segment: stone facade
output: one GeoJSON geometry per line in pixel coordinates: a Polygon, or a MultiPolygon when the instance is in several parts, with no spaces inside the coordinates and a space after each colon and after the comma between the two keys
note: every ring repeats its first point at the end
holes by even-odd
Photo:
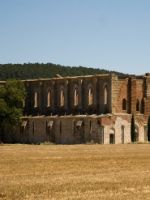
{"type": "Polygon", "coordinates": [[[106,74],[102,75],[87,76],[71,77],[57,77],[50,79],[46,79],[28,80],[24,81],[27,92],[27,96],[25,102],[24,116],[22,122],[13,136],[16,142],[27,143],[39,143],[47,141],[55,143],[66,144],[72,144],[92,142],[103,144],[116,143],[114,144],[127,143],[131,143],[131,137],[130,133],[131,125],[131,120],[132,114],[134,114],[137,134],[137,141],[142,142],[147,141],[147,119],[150,114],[150,74],[146,74],[143,76],[118,76],[114,74],[106,74]]]}

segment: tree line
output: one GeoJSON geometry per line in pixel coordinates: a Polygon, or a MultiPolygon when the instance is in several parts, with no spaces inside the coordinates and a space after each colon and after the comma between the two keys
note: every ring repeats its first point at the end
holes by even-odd
{"type": "Polygon", "coordinates": [[[117,72],[113,71],[109,71],[104,69],[93,68],[83,67],[82,66],[76,67],[64,66],[51,63],[44,64],[42,63],[25,63],[23,64],[0,64],[0,80],[16,79],[19,80],[19,79],[24,80],[28,79],[45,78],[51,78],[55,76],[56,74],[60,74],[62,76],[73,76],[88,75],[101,74],[113,72],[119,75],[125,75],[122,73],[117,72]]]}

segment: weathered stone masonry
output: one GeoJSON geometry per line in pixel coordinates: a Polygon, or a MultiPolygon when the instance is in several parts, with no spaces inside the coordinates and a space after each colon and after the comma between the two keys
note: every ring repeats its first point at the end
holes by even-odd
{"type": "Polygon", "coordinates": [[[71,144],[91,142],[91,141],[102,144],[117,143],[115,144],[124,143],[131,143],[131,138],[130,134],[131,118],[132,114],[134,114],[135,118],[137,137],[137,141],[143,142],[147,140],[147,119],[150,114],[150,74],[146,74],[143,76],[118,76],[114,74],[107,74],[103,75],[86,76],[72,77],[57,77],[50,79],[46,79],[28,80],[24,81],[27,92],[27,97],[25,103],[24,116],[22,122],[13,136],[15,141],[25,143],[38,143],[47,141],[64,144],[71,144]]]}

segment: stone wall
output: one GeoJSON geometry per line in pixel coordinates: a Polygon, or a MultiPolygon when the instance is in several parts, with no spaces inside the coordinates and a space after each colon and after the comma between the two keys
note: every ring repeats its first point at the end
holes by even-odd
{"type": "Polygon", "coordinates": [[[114,74],[109,75],[97,75],[93,76],[73,77],[46,79],[32,80],[24,81],[27,89],[27,95],[25,109],[25,115],[50,115],[83,114],[94,114],[117,113],[133,113],[135,114],[140,113],[150,115],[150,76],[129,76],[125,77],[117,76],[114,74]],[[50,92],[50,105],[48,105],[48,96],[48,92],[50,92]],[[35,106],[35,93],[37,93],[37,106],[35,106]],[[75,90],[76,92],[76,97],[77,99],[75,104],[75,90]],[[61,104],[61,98],[63,98],[63,104],[61,104]],[[105,100],[107,97],[107,101],[105,100]]]}
{"type": "Polygon", "coordinates": [[[92,114],[111,113],[111,75],[94,75],[96,76],[73,77],[57,78],[49,79],[29,80],[25,81],[25,85],[27,90],[27,96],[25,106],[25,115],[54,115],[59,114],[57,115],[76,114],[92,114]],[[51,92],[51,103],[48,107],[47,96],[49,91],[51,92]],[[78,96],[77,104],[74,103],[75,96],[75,89],[78,96]],[[36,95],[36,105],[35,107],[35,93],[36,95]],[[64,103],[60,102],[63,97],[64,103]],[[107,97],[107,103],[104,102],[107,97]],[[107,89],[107,95],[105,93],[107,89]]]}
{"type": "Polygon", "coordinates": [[[120,113],[139,114],[150,115],[150,100],[149,93],[150,81],[150,77],[148,76],[144,76],[124,77],[112,76],[111,82],[112,88],[112,93],[111,91],[112,97],[111,96],[112,104],[112,113],[120,113]],[[126,102],[126,106],[124,108],[123,104],[123,100],[124,101],[126,102]]]}
{"type": "MultiPolygon", "coordinates": [[[[36,117],[32,117],[22,118],[22,122],[18,128],[18,130],[14,133],[13,138],[16,142],[27,143],[35,143],[50,142],[58,144],[73,144],[88,143],[92,142],[102,144],[108,144],[113,143],[117,144],[126,143],[130,143],[131,141],[130,129],[131,129],[131,114],[123,114],[117,115],[109,114],[107,115],[92,115],[62,116],[50,116],[46,117],[44,116],[36,117]]],[[[147,141],[146,122],[146,118],[144,119],[142,115],[135,116],[135,123],[137,127],[138,131],[137,141],[142,142],[147,141]]]]}

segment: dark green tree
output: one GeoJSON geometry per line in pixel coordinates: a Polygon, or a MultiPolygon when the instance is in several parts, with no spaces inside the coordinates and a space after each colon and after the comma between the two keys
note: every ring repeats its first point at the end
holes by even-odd
{"type": "Polygon", "coordinates": [[[131,141],[134,142],[136,141],[136,137],[135,124],[134,115],[132,115],[131,122],[131,141]]]}
{"type": "Polygon", "coordinates": [[[148,135],[148,141],[150,141],[150,115],[148,118],[147,130],[148,132],[147,131],[148,135]]]}
{"type": "Polygon", "coordinates": [[[6,81],[6,83],[2,86],[0,88],[0,131],[1,137],[0,135],[1,140],[3,139],[3,135],[5,131],[5,130],[9,128],[10,131],[19,123],[23,114],[23,107],[26,91],[25,93],[25,88],[23,82],[14,80],[10,80],[12,81],[6,81]]]}

